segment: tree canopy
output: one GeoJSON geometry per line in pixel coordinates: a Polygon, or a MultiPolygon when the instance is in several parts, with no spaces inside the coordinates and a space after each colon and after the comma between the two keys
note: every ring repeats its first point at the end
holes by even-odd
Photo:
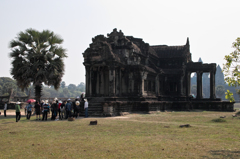
{"type": "Polygon", "coordinates": [[[10,46],[11,50],[10,56],[12,59],[12,65],[11,74],[16,81],[18,86],[23,90],[28,87],[32,82],[35,90],[35,96],[37,100],[40,100],[42,88],[42,82],[46,85],[53,85],[56,90],[60,87],[61,79],[64,73],[64,65],[63,58],[67,58],[66,51],[60,44],[62,44],[63,40],[61,37],[48,30],[44,30],[40,32],[34,29],[28,29],[24,32],[20,32],[16,38],[10,42],[10,46]]]}
{"type": "MultiPolygon", "coordinates": [[[[233,42],[232,46],[234,49],[234,51],[230,53],[231,54],[225,56],[226,63],[223,66],[223,71],[225,78],[225,82],[230,86],[236,86],[234,87],[240,86],[240,64],[239,66],[240,59],[239,54],[240,56],[240,38],[237,38],[235,42],[233,42]]],[[[226,93],[226,98],[230,100],[230,101],[234,101],[234,98],[230,96],[233,94],[231,94],[228,89],[226,93]]]]}
{"type": "Polygon", "coordinates": [[[17,86],[16,81],[8,77],[0,77],[0,95],[9,95],[10,91],[13,90],[13,95],[16,96],[26,96],[28,92],[27,90],[21,91],[17,86]]]}

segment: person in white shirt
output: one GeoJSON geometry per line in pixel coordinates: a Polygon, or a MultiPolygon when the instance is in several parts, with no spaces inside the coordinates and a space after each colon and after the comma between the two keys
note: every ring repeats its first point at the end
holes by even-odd
{"type": "Polygon", "coordinates": [[[4,117],[6,117],[7,104],[7,102],[5,102],[4,107],[4,117]]]}
{"type": "Polygon", "coordinates": [[[85,117],[86,119],[88,116],[88,103],[87,99],[84,99],[85,103],[84,103],[85,117]]]}

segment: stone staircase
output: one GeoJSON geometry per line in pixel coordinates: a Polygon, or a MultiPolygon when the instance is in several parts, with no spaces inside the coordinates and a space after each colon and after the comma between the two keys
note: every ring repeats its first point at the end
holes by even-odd
{"type": "Polygon", "coordinates": [[[104,97],[95,97],[93,98],[88,98],[89,105],[88,112],[89,116],[102,116],[103,114],[103,109],[102,104],[104,101],[104,97]]]}

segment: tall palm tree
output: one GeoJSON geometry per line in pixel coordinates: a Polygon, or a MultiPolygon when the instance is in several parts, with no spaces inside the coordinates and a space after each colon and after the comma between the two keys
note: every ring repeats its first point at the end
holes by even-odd
{"type": "Polygon", "coordinates": [[[35,90],[35,97],[37,101],[40,101],[42,89],[42,85],[43,83],[47,85],[53,85],[56,90],[60,87],[61,79],[64,73],[64,65],[63,58],[67,57],[65,49],[60,45],[64,41],[59,36],[48,30],[43,30],[42,32],[32,29],[28,29],[24,32],[20,32],[16,38],[10,42],[10,46],[11,50],[10,56],[12,59],[12,65],[11,74],[16,81],[18,86],[23,90],[29,86],[32,82],[35,90]]]}

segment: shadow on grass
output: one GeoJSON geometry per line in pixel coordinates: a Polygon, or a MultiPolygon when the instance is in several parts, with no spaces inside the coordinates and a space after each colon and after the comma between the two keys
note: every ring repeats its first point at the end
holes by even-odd
{"type": "MultiPolygon", "coordinates": [[[[58,121],[59,122],[63,121],[67,121],[67,119],[59,120],[51,120],[51,116],[48,116],[48,117],[47,121],[44,120],[43,121],[41,116],[40,120],[36,120],[36,116],[34,115],[31,116],[30,120],[26,119],[26,115],[21,115],[20,122],[29,122],[27,121],[31,122],[54,122],[58,121]]],[[[12,123],[16,122],[16,115],[7,115],[7,117],[5,117],[1,115],[0,118],[0,124],[5,124],[12,123]]],[[[83,117],[79,117],[76,119],[74,120],[80,120],[85,118],[83,117]]]]}
{"type": "MultiPolygon", "coordinates": [[[[0,117],[0,121],[2,119],[7,119],[16,118],[16,115],[7,115],[5,118],[4,115],[1,115],[0,117]]],[[[25,115],[21,115],[21,119],[23,117],[27,117],[25,115]]]]}
{"type": "Polygon", "coordinates": [[[240,151],[223,150],[212,150],[208,152],[212,155],[212,157],[204,156],[202,157],[205,158],[213,158],[211,157],[216,158],[240,158],[240,151]]]}

